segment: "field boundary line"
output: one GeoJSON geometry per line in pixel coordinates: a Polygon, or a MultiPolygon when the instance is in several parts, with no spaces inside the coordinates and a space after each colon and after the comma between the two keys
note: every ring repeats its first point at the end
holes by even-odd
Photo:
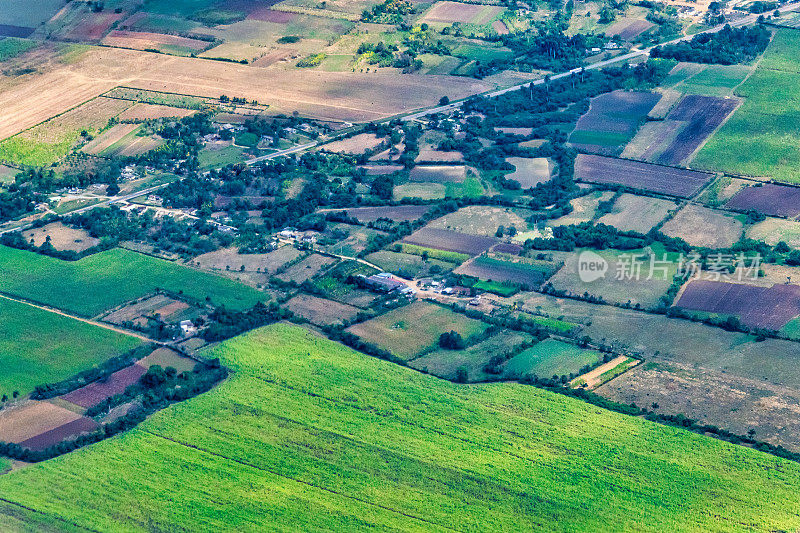
{"type": "Polygon", "coordinates": [[[64,311],[47,305],[34,303],[25,299],[10,295],[0,292],[0,298],[30,306],[41,310],[76,320],[121,334],[137,338],[144,341],[161,345],[165,343],[154,340],[142,334],[130,331],[120,327],[71,314],[64,311]]]}
{"type": "MultiPolygon", "coordinates": [[[[409,426],[413,426],[423,430],[431,432],[441,436],[457,440],[466,444],[484,449],[493,451],[500,454],[516,458],[527,463],[537,463],[533,459],[514,453],[511,451],[501,449],[463,437],[417,423],[404,421],[391,415],[383,415],[370,410],[358,407],[309,391],[301,390],[286,384],[279,383],[260,376],[253,376],[251,377],[267,384],[272,385],[311,397],[320,399],[332,404],[345,407],[383,418],[395,420],[409,426]]],[[[486,403],[480,403],[483,407],[495,413],[502,413],[508,415],[509,413],[499,409],[486,403]]],[[[536,422],[536,419],[527,417],[518,413],[512,413],[515,417],[532,422],[536,422]]],[[[420,374],[420,372],[404,365],[398,365],[420,374]]],[[[458,396],[446,392],[447,396],[464,399],[458,396]]],[[[493,383],[486,383],[480,385],[490,385],[493,383]]]]}
{"type": "Polygon", "coordinates": [[[99,530],[90,528],[68,520],[56,514],[50,514],[11,500],[1,497],[0,496],[0,501],[7,503],[14,506],[48,517],[84,530],[96,533],[103,533],[99,530]]]}
{"type": "Polygon", "coordinates": [[[351,500],[375,507],[415,520],[438,527],[452,531],[459,531],[448,526],[431,521],[427,519],[398,510],[387,506],[354,496],[348,495],[326,487],[318,485],[314,483],[281,474],[267,468],[250,463],[243,460],[237,459],[185,442],[146,429],[142,429],[141,431],[173,443],[182,446],[255,469],[261,471],[267,472],[280,478],[285,479],[351,500]]]}

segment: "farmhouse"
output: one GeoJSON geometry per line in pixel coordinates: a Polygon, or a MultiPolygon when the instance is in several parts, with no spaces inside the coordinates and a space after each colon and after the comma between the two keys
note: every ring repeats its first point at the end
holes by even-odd
{"type": "Polygon", "coordinates": [[[399,291],[407,286],[403,283],[391,278],[391,274],[387,273],[381,273],[364,278],[364,280],[366,287],[377,292],[388,293],[395,291],[399,291]]]}

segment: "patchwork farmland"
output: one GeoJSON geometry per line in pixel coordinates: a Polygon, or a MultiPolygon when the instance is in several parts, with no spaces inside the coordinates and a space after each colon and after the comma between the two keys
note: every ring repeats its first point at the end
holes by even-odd
{"type": "Polygon", "coordinates": [[[439,0],[163,0],[0,2],[0,329],[0,531],[477,530],[795,531],[800,525],[795,487],[800,476],[800,365],[800,210],[792,175],[800,31],[780,26],[800,5],[724,7],[732,27],[715,26],[716,4],[529,4],[439,0]],[[748,267],[728,265],[715,282],[716,260],[742,255],[761,262],[752,281],[733,283],[748,267]],[[696,259],[706,271],[697,279],[686,274],[696,259]]]}

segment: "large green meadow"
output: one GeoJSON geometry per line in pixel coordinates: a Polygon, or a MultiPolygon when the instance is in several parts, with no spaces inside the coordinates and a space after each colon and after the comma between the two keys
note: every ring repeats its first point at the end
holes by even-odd
{"type": "Polygon", "coordinates": [[[213,304],[235,309],[248,308],[267,298],[260,291],[232,280],[127,250],[113,249],[86,257],[78,261],[63,261],[31,252],[0,246],[0,291],[8,293],[85,316],[95,316],[106,310],[151,293],[158,288],[184,294],[197,300],[204,300],[208,297],[213,304]]]}
{"type": "Polygon", "coordinates": [[[779,28],[754,73],[734,93],[746,99],[734,114],[706,144],[694,160],[694,166],[744,175],[767,176],[783,181],[798,182],[797,170],[800,166],[800,56],[797,52],[800,47],[800,30],[779,28]]]}
{"type": "Polygon", "coordinates": [[[790,530],[800,527],[799,504],[800,465],[729,443],[611,412],[556,394],[519,384],[457,385],[358,353],[295,326],[279,324],[257,330],[217,346],[207,355],[220,357],[234,372],[213,391],[161,411],[132,431],[58,458],[0,476],[0,528],[10,529],[23,517],[35,518],[40,530],[65,530],[76,526],[102,531],[415,530],[495,530],[602,531],[611,529],[646,531],[719,531],[790,530]]]}
{"type": "Polygon", "coordinates": [[[20,303],[0,298],[0,378],[0,395],[7,394],[10,398],[15,390],[24,395],[30,392],[38,385],[63,380],[112,357],[122,354],[143,343],[139,339],[20,303]]]}

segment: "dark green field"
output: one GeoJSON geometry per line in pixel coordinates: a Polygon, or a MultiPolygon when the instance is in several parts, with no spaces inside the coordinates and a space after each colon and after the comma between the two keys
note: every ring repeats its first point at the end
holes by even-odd
{"type": "Polygon", "coordinates": [[[27,305],[0,298],[0,395],[7,394],[10,398],[14,389],[25,395],[39,385],[63,380],[112,357],[122,354],[143,343],[139,339],[118,333],[27,305]]]}
{"type": "Polygon", "coordinates": [[[181,293],[200,301],[209,297],[213,304],[239,309],[249,308],[257,302],[267,299],[264,294],[252,288],[234,281],[126,250],[114,249],[71,262],[59,260],[34,253],[0,246],[0,269],[3,273],[0,283],[0,291],[86,316],[95,316],[106,310],[151,293],[157,288],[181,293]]]}

